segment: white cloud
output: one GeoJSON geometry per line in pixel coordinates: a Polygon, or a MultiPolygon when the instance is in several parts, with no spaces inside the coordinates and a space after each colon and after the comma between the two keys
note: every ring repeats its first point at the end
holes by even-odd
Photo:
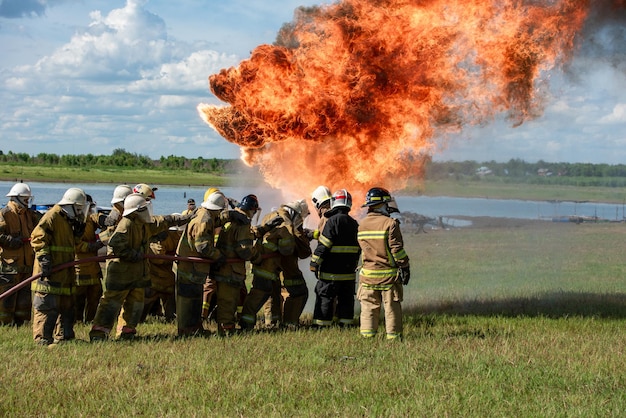
{"type": "Polygon", "coordinates": [[[601,118],[600,121],[601,123],[612,124],[626,124],[626,103],[617,103],[614,107],[611,113],[601,118]]]}

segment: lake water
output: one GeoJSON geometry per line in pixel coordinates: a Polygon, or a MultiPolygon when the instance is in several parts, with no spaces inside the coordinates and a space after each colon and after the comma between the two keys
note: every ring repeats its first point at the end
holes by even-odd
{"type": "MultiPolygon", "coordinates": [[[[400,210],[419,214],[435,218],[441,216],[445,218],[454,218],[454,216],[481,216],[526,219],[548,219],[566,216],[594,216],[602,219],[615,220],[624,220],[624,204],[614,204],[583,202],[558,202],[469,198],[411,196],[399,196],[397,199],[400,210]]],[[[49,204],[58,202],[69,187],[79,187],[92,196],[99,206],[109,206],[115,184],[81,184],[29,182],[36,204],[49,204]]],[[[186,209],[187,198],[194,198],[198,206],[202,200],[206,187],[173,186],[160,186],[155,194],[156,198],[153,202],[154,214],[167,214],[181,212],[186,209]]],[[[220,189],[228,196],[239,200],[244,196],[251,193],[258,195],[264,214],[285,201],[280,191],[266,187],[224,187],[220,189]]],[[[6,194],[14,184],[13,182],[0,181],[0,193],[6,194]]],[[[302,197],[309,198],[311,193],[307,192],[302,197]]],[[[309,221],[316,222],[316,218],[309,221]]]]}

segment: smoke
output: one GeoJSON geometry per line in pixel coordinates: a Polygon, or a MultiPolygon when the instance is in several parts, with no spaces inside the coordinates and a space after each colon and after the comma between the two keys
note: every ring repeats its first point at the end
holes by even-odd
{"type": "Polygon", "coordinates": [[[487,124],[498,114],[504,114],[513,128],[542,114],[550,72],[563,67],[576,72],[572,59],[577,53],[589,59],[613,59],[616,68],[623,68],[625,50],[624,17],[625,1],[553,0],[549,1],[489,0],[345,0],[331,5],[296,9],[294,21],[282,27],[275,45],[260,45],[239,66],[223,70],[209,77],[210,90],[228,106],[198,105],[200,116],[224,138],[240,146],[243,160],[250,165],[257,165],[269,185],[307,194],[321,183],[333,189],[345,187],[355,196],[376,185],[396,191],[423,178],[424,166],[437,151],[446,145],[446,135],[462,130],[464,126],[487,124]]]}

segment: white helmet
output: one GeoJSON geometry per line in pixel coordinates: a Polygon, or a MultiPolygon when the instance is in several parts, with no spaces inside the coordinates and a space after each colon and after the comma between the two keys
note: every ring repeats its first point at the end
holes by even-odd
{"type": "Polygon", "coordinates": [[[301,216],[302,219],[305,219],[309,214],[310,213],[306,202],[304,199],[300,199],[286,204],[284,205],[294,210],[297,214],[301,216]]]}
{"type": "Polygon", "coordinates": [[[16,183],[10,190],[6,196],[11,198],[10,200],[18,203],[23,206],[28,207],[29,200],[33,197],[29,185],[25,183],[16,183]]]}
{"type": "Polygon", "coordinates": [[[87,203],[87,197],[83,190],[79,188],[69,188],[64,194],[62,198],[58,203],[71,219],[75,219],[84,223],[89,212],[89,206],[87,203]]]}
{"type": "Polygon", "coordinates": [[[132,194],[128,195],[124,201],[124,209],[123,216],[127,216],[135,212],[139,213],[138,219],[145,223],[153,223],[152,214],[152,203],[141,194],[137,193],[132,194]]]}
{"type": "Polygon", "coordinates": [[[311,200],[318,211],[322,205],[327,202],[330,202],[331,198],[332,198],[330,189],[324,186],[319,186],[313,191],[311,200]]]}
{"type": "Polygon", "coordinates": [[[132,193],[132,190],[130,186],[126,185],[119,185],[114,189],[113,193],[113,197],[110,204],[115,205],[115,203],[118,203],[123,202],[126,197],[127,196],[132,193]]]}
{"type": "Polygon", "coordinates": [[[223,210],[227,208],[228,202],[225,196],[221,192],[217,191],[208,195],[206,199],[202,202],[201,206],[207,209],[212,210],[223,210]]]}
{"type": "Polygon", "coordinates": [[[333,194],[332,198],[331,209],[334,209],[340,207],[345,207],[350,209],[352,205],[352,198],[350,193],[345,189],[340,189],[333,194]]]}

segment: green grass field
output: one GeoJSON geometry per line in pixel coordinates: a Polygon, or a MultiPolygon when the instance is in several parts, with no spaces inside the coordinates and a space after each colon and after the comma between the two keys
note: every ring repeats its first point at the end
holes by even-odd
{"type": "MultiPolygon", "coordinates": [[[[259,332],[223,339],[219,337],[175,339],[175,326],[154,320],[139,326],[139,340],[128,342],[109,341],[95,344],[77,341],[47,349],[33,345],[30,328],[0,328],[0,352],[4,353],[0,385],[0,416],[200,416],[405,417],[412,416],[507,417],[617,417],[626,415],[626,289],[623,245],[626,238],[626,227],[621,223],[576,224],[533,221],[513,221],[494,227],[475,226],[422,233],[405,232],[406,246],[412,261],[412,281],[405,289],[405,341],[361,340],[357,329],[343,329],[259,332]]],[[[76,326],[78,339],[87,340],[88,326],[76,326]]]]}

